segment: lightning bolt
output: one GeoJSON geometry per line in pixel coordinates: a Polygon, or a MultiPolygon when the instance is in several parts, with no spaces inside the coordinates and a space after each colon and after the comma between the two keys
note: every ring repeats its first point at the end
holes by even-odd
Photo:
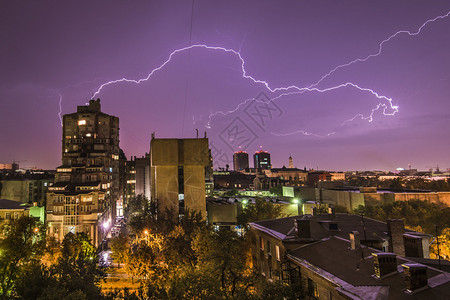
{"type": "MultiPolygon", "coordinates": [[[[157,72],[166,66],[172,59],[175,55],[184,51],[198,48],[217,51],[234,54],[240,61],[241,65],[242,77],[250,80],[257,84],[262,84],[268,90],[273,93],[278,92],[284,92],[294,90],[298,93],[309,92],[319,92],[321,93],[349,86],[357,89],[361,91],[370,93],[379,99],[385,100],[389,103],[389,107],[392,109],[392,113],[387,113],[388,105],[380,103],[374,108],[369,116],[365,117],[361,114],[358,114],[354,117],[345,121],[340,125],[343,125],[358,118],[366,119],[372,122],[374,112],[378,110],[380,107],[384,107],[383,114],[393,116],[398,110],[398,106],[392,104],[392,99],[379,94],[371,89],[349,82],[327,88],[320,89],[316,87],[324,80],[338,70],[359,62],[365,62],[374,57],[378,56],[382,53],[384,45],[396,37],[401,34],[407,34],[411,36],[419,35],[424,27],[440,19],[446,18],[450,15],[450,11],[445,14],[426,21],[414,32],[407,30],[402,30],[398,31],[379,43],[379,47],[377,52],[369,55],[364,58],[358,58],[346,63],[337,66],[321,77],[319,81],[314,84],[307,87],[300,87],[295,85],[291,85],[286,87],[278,87],[272,88],[267,81],[257,79],[252,76],[247,74],[245,67],[245,61],[239,51],[217,46],[210,46],[203,44],[196,44],[177,49],[170,53],[169,58],[159,66],[152,70],[145,78],[137,79],[133,79],[123,78],[106,82],[101,85],[94,93],[92,99],[96,96],[107,86],[114,84],[123,82],[139,84],[148,80],[157,72]]],[[[209,120],[206,126],[210,127],[211,119],[218,114],[225,115],[232,113],[240,109],[240,107],[249,101],[253,101],[256,99],[247,99],[240,103],[235,109],[225,112],[219,111],[214,113],[209,116],[209,120]]],[[[311,133],[299,130],[295,133],[309,134],[311,133]]],[[[279,98],[290,93],[284,93],[274,99],[279,98]]]]}
{"type": "Polygon", "coordinates": [[[351,61],[347,63],[343,64],[337,66],[321,77],[319,81],[309,87],[313,87],[318,85],[324,80],[339,69],[351,66],[353,64],[360,62],[365,62],[372,58],[379,56],[382,53],[384,44],[388,42],[396,37],[401,34],[406,34],[410,36],[416,36],[420,34],[422,30],[425,26],[438,20],[447,18],[450,14],[450,11],[447,13],[428,20],[421,25],[417,31],[413,32],[406,30],[402,30],[398,31],[382,41],[379,44],[378,52],[374,53],[375,54],[370,54],[364,58],[358,58],[351,61]]]}
{"type": "MultiPolygon", "coordinates": [[[[318,92],[322,93],[349,86],[360,90],[361,91],[369,92],[379,99],[383,99],[388,101],[391,108],[394,112],[391,115],[398,111],[398,106],[394,106],[392,103],[392,99],[379,94],[371,89],[359,86],[359,85],[349,82],[332,87],[320,89],[316,87],[299,87],[295,85],[291,85],[286,87],[280,87],[272,88],[267,81],[257,79],[252,76],[247,74],[245,67],[245,61],[239,52],[234,50],[216,46],[210,46],[202,44],[196,44],[175,50],[169,55],[168,59],[159,66],[151,71],[145,78],[137,79],[133,79],[123,78],[106,82],[99,87],[94,93],[92,99],[96,96],[107,86],[113,84],[124,82],[139,84],[149,80],[155,73],[163,68],[171,61],[174,55],[187,50],[198,48],[220,51],[235,54],[239,59],[241,63],[242,78],[250,80],[257,84],[261,84],[272,93],[283,91],[295,90],[299,93],[308,92],[318,92]]],[[[224,115],[235,112],[243,105],[251,99],[248,99],[238,105],[236,109],[226,112],[217,112],[210,115],[209,120],[215,115],[220,114],[224,115]]],[[[208,121],[207,127],[210,126],[210,121],[208,121]]],[[[286,93],[280,96],[287,95],[286,93]]]]}
{"type": "Polygon", "coordinates": [[[59,109],[58,116],[60,120],[61,124],[61,126],[63,126],[62,113],[62,105],[63,97],[61,93],[62,91],[67,89],[77,87],[86,84],[93,83],[96,81],[103,80],[107,79],[103,77],[99,77],[92,80],[86,81],[87,80],[78,83],[76,84],[72,84],[65,86],[61,88],[55,89],[51,89],[50,91],[55,94],[59,96],[59,109]]]}
{"type": "Polygon", "coordinates": [[[59,110],[58,115],[60,120],[61,126],[63,126],[62,113],[62,102],[63,98],[61,93],[58,91],[55,92],[59,95],[59,110]]]}
{"type": "Polygon", "coordinates": [[[388,109],[387,105],[379,103],[376,107],[372,109],[371,114],[368,115],[370,116],[365,117],[361,114],[358,114],[353,117],[353,118],[346,120],[343,122],[342,122],[341,126],[344,126],[346,123],[354,121],[356,119],[368,120],[368,122],[372,122],[374,113],[380,109],[380,107],[383,107],[383,114],[386,115],[391,115],[395,114],[398,110],[397,110],[392,113],[386,113],[387,108],[388,109]]]}
{"type": "Polygon", "coordinates": [[[301,134],[307,136],[313,136],[322,138],[331,136],[335,134],[336,134],[336,132],[332,132],[325,135],[320,135],[309,132],[302,130],[298,130],[293,132],[287,133],[277,133],[271,132],[272,135],[277,136],[282,136],[280,137],[288,136],[296,134],[301,134]]]}
{"type": "MultiPolygon", "coordinates": [[[[382,106],[384,107],[383,114],[387,116],[387,115],[392,116],[397,112],[399,107],[392,103],[393,99],[385,96],[381,95],[369,88],[362,87],[358,85],[351,82],[349,82],[342,84],[338,85],[327,88],[307,87],[300,88],[296,87],[294,88],[298,91],[283,93],[274,98],[271,98],[267,103],[274,101],[288,95],[301,94],[305,92],[316,92],[323,93],[342,88],[347,87],[352,87],[364,92],[367,92],[373,95],[379,99],[386,100],[389,104],[389,106],[392,110],[392,112],[387,112],[388,106],[382,103],[378,104],[376,108],[372,109],[372,113],[368,117],[364,117],[361,115],[362,118],[367,119],[372,123],[374,112],[382,106]]],[[[255,101],[259,103],[265,103],[265,102],[253,98],[251,99],[247,99],[240,103],[233,109],[225,112],[221,111],[216,112],[210,115],[206,127],[211,129],[211,122],[213,117],[219,114],[223,116],[233,113],[239,110],[241,106],[245,105],[248,101],[255,101]]],[[[351,120],[347,120],[346,122],[351,120]]]]}

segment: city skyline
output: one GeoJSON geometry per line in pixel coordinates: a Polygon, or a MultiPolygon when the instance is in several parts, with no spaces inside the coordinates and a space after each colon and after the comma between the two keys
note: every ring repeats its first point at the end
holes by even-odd
{"type": "Polygon", "coordinates": [[[399,167],[422,169],[450,167],[450,160],[446,154],[448,147],[449,104],[446,100],[446,88],[450,79],[448,53],[450,49],[450,2],[437,1],[431,5],[425,1],[409,1],[365,3],[324,1],[319,3],[294,2],[209,2],[203,1],[137,2],[134,6],[107,2],[52,3],[45,1],[38,4],[2,3],[2,27],[0,35],[5,44],[0,50],[2,65],[0,95],[1,142],[0,162],[24,161],[21,165],[52,169],[60,165],[61,117],[94,98],[100,98],[104,112],[120,117],[120,145],[127,156],[140,156],[149,151],[151,133],[156,132],[156,138],[190,138],[207,132],[216,167],[233,166],[233,152],[242,149],[251,154],[261,148],[271,153],[272,165],[278,167],[288,164],[291,155],[295,166],[331,170],[394,170],[399,167]],[[146,79],[137,84],[120,78],[135,80],[146,79]]]}

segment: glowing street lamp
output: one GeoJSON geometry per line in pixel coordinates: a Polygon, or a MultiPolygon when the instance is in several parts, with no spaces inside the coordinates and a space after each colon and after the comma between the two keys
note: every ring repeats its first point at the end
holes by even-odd
{"type": "Polygon", "coordinates": [[[103,224],[102,225],[105,230],[107,230],[109,228],[110,222],[108,219],[107,221],[103,222],[103,224]]]}

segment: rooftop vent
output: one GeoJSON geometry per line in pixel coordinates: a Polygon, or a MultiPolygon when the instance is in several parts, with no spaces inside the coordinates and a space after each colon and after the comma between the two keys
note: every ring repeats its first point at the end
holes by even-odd
{"type": "Polygon", "coordinates": [[[392,273],[397,272],[397,263],[396,254],[392,253],[372,253],[372,254],[374,258],[374,266],[375,276],[379,279],[383,277],[392,273]]]}
{"type": "Polygon", "coordinates": [[[427,267],[423,265],[415,263],[409,264],[402,264],[404,271],[406,287],[406,292],[411,293],[427,286],[428,282],[427,271],[427,267]]]}
{"type": "Polygon", "coordinates": [[[295,234],[296,232],[297,237],[302,238],[311,238],[310,224],[310,220],[308,219],[295,219],[294,222],[295,234]]]}

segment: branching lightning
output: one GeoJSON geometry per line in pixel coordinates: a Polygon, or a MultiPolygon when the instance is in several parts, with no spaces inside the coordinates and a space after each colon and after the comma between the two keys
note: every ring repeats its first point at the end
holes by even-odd
{"type": "MultiPolygon", "coordinates": [[[[175,50],[169,55],[168,59],[159,66],[151,71],[145,78],[137,79],[133,79],[123,78],[107,82],[101,85],[93,95],[92,99],[101,92],[103,88],[109,85],[124,82],[139,84],[149,80],[153,74],[160,70],[170,62],[174,55],[187,50],[197,48],[220,51],[228,53],[232,53],[238,57],[241,63],[242,77],[250,80],[257,84],[262,84],[272,93],[283,91],[295,90],[299,93],[307,92],[318,92],[322,93],[349,86],[357,89],[361,91],[368,92],[375,96],[379,99],[383,99],[389,102],[390,107],[393,109],[394,113],[398,111],[398,106],[394,106],[392,103],[392,99],[385,96],[381,95],[369,88],[361,87],[359,85],[349,82],[327,88],[307,87],[299,87],[295,85],[291,85],[286,87],[280,87],[272,88],[267,81],[256,79],[252,76],[247,74],[245,67],[245,61],[239,52],[232,49],[228,49],[223,47],[211,46],[201,44],[193,45],[175,50]]],[[[211,115],[210,120],[213,115],[219,114],[223,114],[225,115],[236,111],[244,104],[250,100],[248,99],[239,104],[237,108],[231,111],[225,113],[221,112],[217,112],[211,115]]],[[[282,96],[287,94],[283,94],[278,97],[282,96]]]]}
{"type": "MultiPolygon", "coordinates": [[[[448,13],[436,17],[425,22],[414,32],[407,30],[398,31],[379,43],[378,51],[363,58],[358,58],[346,63],[337,66],[324,75],[314,84],[307,87],[301,87],[294,85],[283,87],[271,87],[267,81],[257,79],[252,76],[247,74],[245,67],[245,61],[239,51],[217,46],[210,46],[203,44],[196,44],[174,50],[162,64],[151,71],[145,78],[135,79],[122,78],[104,83],[94,92],[92,98],[96,97],[105,87],[114,84],[123,82],[139,84],[148,80],[157,72],[164,68],[172,59],[176,55],[187,50],[196,49],[202,49],[218,51],[232,54],[238,57],[241,64],[242,78],[250,80],[257,84],[261,84],[268,90],[273,93],[282,92],[282,93],[269,101],[273,101],[287,95],[296,94],[300,94],[306,92],[314,92],[323,93],[346,87],[351,87],[370,94],[383,101],[387,101],[387,103],[380,103],[374,108],[368,116],[358,114],[352,118],[344,121],[341,126],[358,118],[372,122],[374,113],[383,107],[383,114],[387,116],[392,116],[398,112],[399,106],[393,104],[392,98],[382,95],[367,87],[362,87],[355,83],[349,82],[325,88],[318,88],[317,86],[338,70],[352,65],[359,62],[365,62],[374,57],[378,56],[382,53],[384,45],[396,37],[401,34],[407,34],[410,36],[415,36],[420,34],[423,28],[429,24],[438,20],[446,18],[450,15],[450,10],[448,13]]],[[[206,127],[210,128],[212,118],[218,115],[227,115],[236,112],[244,105],[250,101],[259,101],[255,99],[247,99],[237,105],[234,109],[227,111],[218,111],[210,114],[206,127]]],[[[298,130],[294,132],[285,134],[272,134],[282,136],[300,133],[306,135],[321,136],[302,130],[298,130]]],[[[334,132],[326,135],[327,136],[334,134],[334,132]]],[[[62,96],[60,99],[60,107],[61,105],[62,96]]]]}
{"type": "Polygon", "coordinates": [[[379,45],[378,53],[368,55],[364,58],[358,58],[351,61],[347,63],[343,64],[337,66],[321,77],[319,81],[309,87],[313,87],[318,85],[324,80],[332,74],[339,69],[351,66],[352,64],[360,62],[365,62],[372,58],[379,56],[382,52],[383,48],[383,45],[391,40],[401,34],[407,34],[410,36],[414,36],[419,35],[424,27],[430,23],[437,21],[437,20],[446,18],[450,15],[450,11],[445,14],[438,16],[432,19],[430,19],[423,23],[416,32],[412,32],[408,30],[402,30],[398,31],[382,41],[379,45]]]}
{"type": "Polygon", "coordinates": [[[332,132],[325,135],[320,135],[309,132],[302,130],[297,130],[297,131],[286,133],[277,133],[271,132],[272,135],[281,137],[293,135],[297,134],[301,134],[307,136],[313,136],[322,138],[331,136],[335,134],[335,132],[332,132]]]}
{"type": "MultiPolygon", "coordinates": [[[[379,99],[386,100],[389,104],[389,106],[392,110],[392,112],[386,112],[389,107],[385,104],[381,103],[377,105],[377,108],[373,109],[371,114],[367,118],[360,115],[363,119],[367,119],[371,122],[373,119],[373,115],[375,111],[379,109],[380,106],[384,107],[383,114],[386,115],[393,116],[397,112],[399,107],[392,104],[393,99],[379,94],[371,89],[362,87],[356,84],[349,82],[342,84],[322,89],[315,87],[312,88],[308,87],[301,88],[297,87],[294,88],[298,91],[283,93],[274,98],[270,99],[269,102],[274,101],[284,96],[296,94],[301,94],[305,92],[316,92],[323,93],[342,88],[347,87],[352,87],[364,92],[367,92],[373,95],[379,99]]],[[[206,126],[210,129],[210,123],[213,117],[219,114],[225,116],[229,114],[233,113],[239,110],[241,106],[245,104],[250,101],[263,102],[255,99],[246,99],[246,100],[238,104],[236,108],[225,112],[221,111],[216,112],[210,115],[206,126]]],[[[348,120],[344,122],[351,121],[348,120]]]]}

